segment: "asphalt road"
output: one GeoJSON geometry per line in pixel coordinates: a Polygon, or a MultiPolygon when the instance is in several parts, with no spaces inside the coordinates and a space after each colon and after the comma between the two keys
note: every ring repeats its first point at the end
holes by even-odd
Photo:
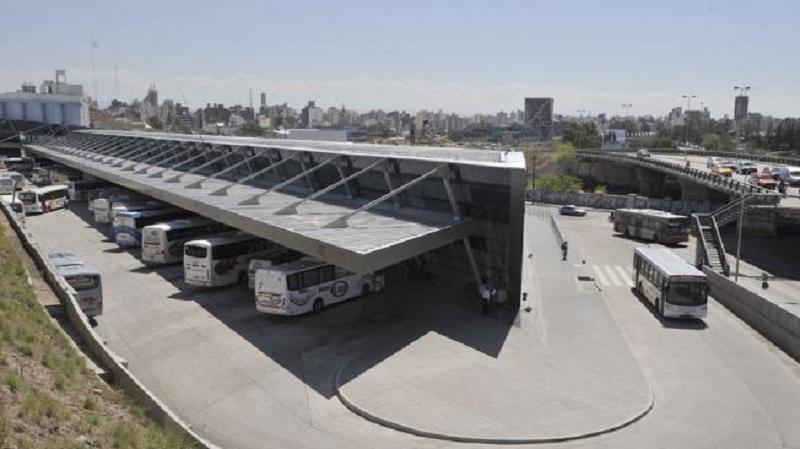
{"type": "MultiPolygon", "coordinates": [[[[641,447],[712,447],[769,448],[800,447],[800,366],[714,300],[710,301],[708,318],[703,322],[665,322],[654,315],[650,307],[638,300],[631,291],[632,282],[624,280],[619,272],[630,273],[633,249],[649,243],[612,235],[606,212],[590,211],[587,217],[557,217],[562,231],[570,242],[570,260],[592,273],[606,303],[616,318],[634,354],[652,385],[656,399],[653,411],[639,423],[614,433],[595,447],[635,447],[634,441],[641,447]]],[[[689,261],[693,260],[693,246],[684,245],[672,249],[689,261]]]]}
{"type": "MultiPolygon", "coordinates": [[[[348,448],[398,448],[488,447],[420,438],[382,427],[350,413],[332,392],[332,375],[345,361],[371,347],[393,327],[416,324],[414,307],[424,308],[426,299],[454,293],[408,284],[364,301],[350,301],[316,316],[289,319],[255,314],[251,292],[241,287],[203,290],[191,289],[182,282],[180,265],[154,270],[143,267],[135,251],[120,251],[108,238],[107,230],[96,228],[78,204],[69,210],[28,217],[27,224],[44,249],[69,248],[78,251],[86,260],[103,271],[106,307],[97,330],[114,350],[129,360],[132,371],[195,429],[225,447],[348,448]]],[[[606,307],[617,326],[653,392],[656,402],[651,412],[634,424],[603,436],[557,444],[529,446],[539,448],[767,448],[800,447],[800,367],[713,300],[706,323],[664,323],[633,295],[625,278],[635,247],[645,244],[612,236],[606,213],[592,212],[586,217],[559,217],[559,221],[570,242],[570,262],[535,260],[539,273],[568,270],[594,275],[596,287],[590,297],[606,307]]],[[[558,298],[569,293],[567,289],[535,282],[524,287],[534,295],[558,298]]],[[[451,349],[472,351],[468,338],[450,333],[451,349]]],[[[527,233],[550,233],[548,225],[528,217],[527,233]]],[[[430,330],[407,342],[407,347],[425,346],[430,330]]],[[[527,314],[524,325],[545,326],[527,314]]],[[[496,342],[496,351],[504,352],[502,339],[496,342]]],[[[691,247],[677,250],[691,258],[691,247]]],[[[539,255],[541,248],[528,247],[529,251],[539,255]]],[[[453,307],[467,307],[456,299],[453,307]]],[[[540,425],[532,416],[529,425],[540,425]]]]}

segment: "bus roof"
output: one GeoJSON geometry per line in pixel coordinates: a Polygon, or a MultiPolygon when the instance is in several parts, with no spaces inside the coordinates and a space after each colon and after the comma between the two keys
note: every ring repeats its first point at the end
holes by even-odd
{"type": "Polygon", "coordinates": [[[234,231],[230,233],[221,233],[210,237],[192,240],[185,243],[185,245],[212,246],[238,242],[261,238],[252,235],[234,231]]]}
{"type": "Polygon", "coordinates": [[[664,248],[648,248],[642,247],[635,250],[637,254],[651,262],[653,266],[665,276],[700,276],[705,277],[704,273],[696,268],[674,253],[664,248]]]}
{"type": "Polygon", "coordinates": [[[615,212],[633,213],[650,216],[656,217],[671,218],[687,218],[686,216],[674,214],[666,211],[646,209],[616,209],[615,212]]]}
{"type": "Polygon", "coordinates": [[[84,275],[100,275],[100,272],[91,267],[87,265],[65,265],[61,266],[57,266],[56,268],[58,272],[62,277],[84,275]]]}
{"type": "Polygon", "coordinates": [[[53,265],[57,268],[67,266],[82,266],[86,264],[82,261],[77,254],[69,250],[56,250],[48,253],[48,258],[53,265]]]}
{"type": "Polygon", "coordinates": [[[163,215],[183,211],[183,209],[177,207],[164,205],[167,207],[160,207],[155,209],[135,210],[125,210],[116,212],[116,216],[127,217],[146,217],[163,215]]]}
{"type": "Polygon", "coordinates": [[[29,189],[26,189],[26,191],[35,193],[40,194],[48,193],[53,191],[64,190],[68,190],[68,186],[59,184],[60,185],[52,185],[48,186],[29,189]]]}
{"type": "Polygon", "coordinates": [[[283,273],[287,275],[295,272],[302,271],[307,269],[325,265],[329,265],[329,263],[311,258],[304,258],[283,264],[261,269],[266,269],[271,271],[283,273]]]}
{"type": "Polygon", "coordinates": [[[168,230],[188,228],[196,226],[203,226],[216,223],[215,221],[206,217],[197,216],[178,219],[146,226],[146,228],[155,229],[168,230]]]}

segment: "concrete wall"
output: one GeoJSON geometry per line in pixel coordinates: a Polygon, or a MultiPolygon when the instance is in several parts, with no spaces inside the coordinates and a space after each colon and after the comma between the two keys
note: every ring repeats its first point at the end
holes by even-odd
{"type": "Polygon", "coordinates": [[[633,195],[613,195],[589,193],[555,192],[536,190],[527,191],[527,200],[535,202],[554,204],[573,204],[578,206],[612,210],[622,208],[651,209],[668,211],[678,214],[688,215],[697,212],[709,212],[723,204],[713,204],[707,201],[701,202],[651,198],[633,195]]]}
{"type": "Polygon", "coordinates": [[[749,291],[729,279],[705,266],[704,271],[708,277],[712,296],[741,319],[796,360],[800,362],[800,318],[754,292],[749,291]]]}
{"type": "Polygon", "coordinates": [[[197,434],[144,386],[127,368],[127,362],[106,347],[102,339],[91,327],[75,298],[75,291],[58,275],[43,251],[39,248],[32,236],[25,228],[24,223],[19,221],[15,212],[11,211],[5,203],[0,200],[0,206],[11,224],[26,251],[33,260],[44,278],[65,308],[70,323],[89,350],[111,374],[112,382],[147,410],[150,416],[161,424],[174,430],[188,439],[195,442],[202,447],[213,449],[218,448],[197,434]]]}

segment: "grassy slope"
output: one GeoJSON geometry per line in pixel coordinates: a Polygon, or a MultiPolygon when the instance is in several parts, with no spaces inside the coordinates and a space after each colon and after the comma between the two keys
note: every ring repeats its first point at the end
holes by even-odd
{"type": "Polygon", "coordinates": [[[142,409],[133,404],[124,394],[106,385],[87,369],[85,361],[39,305],[27,280],[27,275],[4,230],[0,226],[0,448],[80,448],[91,447],[114,448],[170,448],[193,447],[172,432],[147,419],[142,409]]]}

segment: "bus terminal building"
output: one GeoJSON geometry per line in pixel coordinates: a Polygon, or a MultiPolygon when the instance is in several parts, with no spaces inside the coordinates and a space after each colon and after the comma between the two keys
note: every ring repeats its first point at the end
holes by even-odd
{"type": "Polygon", "coordinates": [[[434,275],[466,286],[490,282],[498,287],[498,299],[519,306],[523,255],[525,164],[523,153],[474,149],[354,144],[342,142],[301,141],[117,131],[76,131],[64,136],[37,136],[23,145],[28,155],[62,164],[92,176],[182,208],[357,273],[374,271],[407,272],[412,265],[415,273],[434,275]]]}

